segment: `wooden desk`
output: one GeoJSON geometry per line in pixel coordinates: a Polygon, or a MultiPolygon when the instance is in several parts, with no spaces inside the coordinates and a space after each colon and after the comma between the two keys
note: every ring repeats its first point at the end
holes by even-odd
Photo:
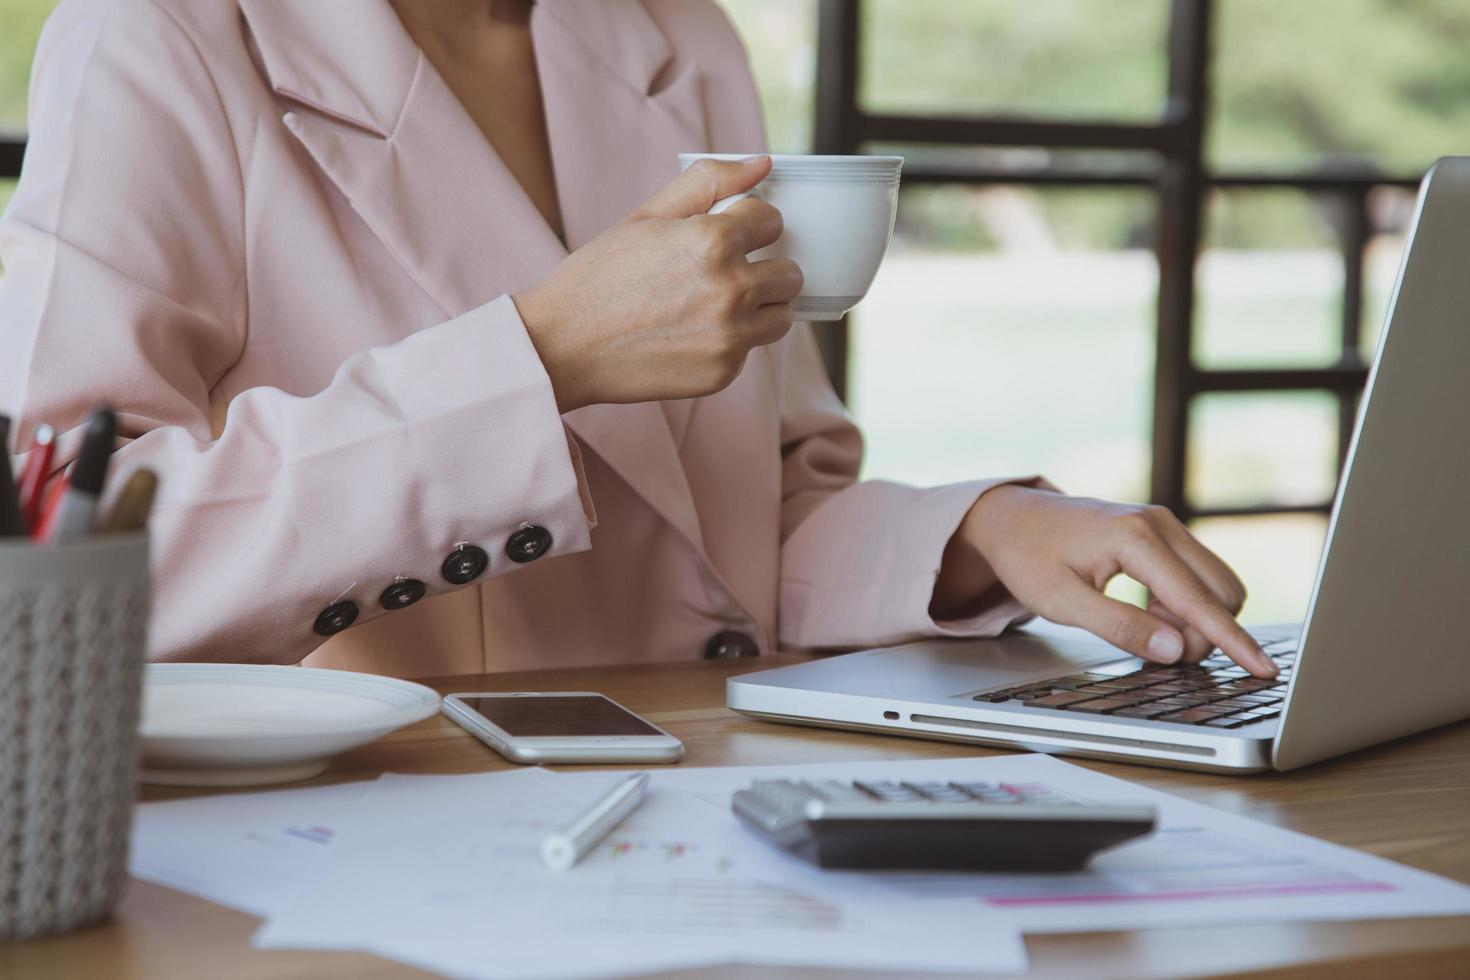
{"type": "MultiPolygon", "coordinates": [[[[1470,883],[1470,724],[1461,724],[1285,775],[1226,777],[1076,760],[1082,765],[1470,883]]],[[[1340,976],[1408,978],[1470,976],[1470,918],[1179,929],[1029,938],[1033,976],[1054,978],[1221,976],[1315,978],[1340,976]]],[[[135,881],[112,923],[66,937],[0,948],[0,977],[33,980],[144,978],[234,980],[290,977],[312,980],[423,976],[421,972],[363,954],[253,951],[248,941],[259,920],[172,890],[135,881]]],[[[701,766],[991,754],[992,750],[972,746],[773,725],[745,719],[724,708],[724,679],[732,674],[799,661],[801,657],[474,676],[430,682],[441,690],[601,690],[658,723],[686,742],[688,765],[701,766]]],[[[340,758],[318,782],[365,779],[386,771],[413,773],[468,773],[510,766],[445,719],[435,717],[340,758]]],[[[771,976],[773,971],[723,967],[702,976],[771,976]]],[[[188,795],[187,791],[146,788],[146,800],[188,795]]],[[[792,975],[825,975],[818,971],[790,971],[792,975]]]]}

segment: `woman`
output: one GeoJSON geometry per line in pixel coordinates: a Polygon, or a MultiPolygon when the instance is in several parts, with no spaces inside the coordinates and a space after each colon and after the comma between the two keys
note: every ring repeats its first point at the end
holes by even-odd
{"type": "Polygon", "coordinates": [[[785,260],[750,263],[744,256],[780,235],[780,214],[755,199],[708,217],[711,202],[759,182],[769,161],[703,165],[676,177],[679,150],[749,151],[764,144],[758,104],[740,43],[714,4],[687,0],[414,0],[292,3],[251,0],[67,0],[48,24],[35,64],[26,173],[0,231],[3,410],[19,417],[18,444],[43,420],[73,430],[98,401],[116,406],[125,436],[118,469],[148,464],[163,477],[153,525],[157,591],[152,645],[157,658],[329,664],[408,676],[892,643],[928,635],[992,635],[1032,611],[1089,629],[1149,660],[1198,659],[1215,643],[1258,674],[1274,668],[1233,617],[1245,595],[1236,575],[1163,511],[1065,497],[1038,480],[986,480],[929,490],[856,480],[862,443],[824,376],[808,327],[790,323],[801,272],[785,260]],[[1160,598],[1147,612],[1103,597],[1102,586],[1121,570],[1148,584],[1160,598]]]}

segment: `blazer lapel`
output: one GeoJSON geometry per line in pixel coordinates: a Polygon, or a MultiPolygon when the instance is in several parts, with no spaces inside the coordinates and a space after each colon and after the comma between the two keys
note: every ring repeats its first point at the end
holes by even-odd
{"type": "MultiPolygon", "coordinates": [[[[674,60],[674,50],[637,0],[540,0],[533,9],[532,30],[562,213],[569,246],[575,249],[625,217],[678,172],[677,153],[706,143],[696,72],[686,73],[684,84],[651,91],[674,60]]],[[[567,415],[575,433],[703,552],[703,541],[691,491],[662,405],[651,403],[588,406],[567,415]]]]}
{"type": "MultiPolygon", "coordinates": [[[[424,292],[452,318],[502,294],[525,289],[544,278],[567,255],[564,247],[438,73],[421,53],[387,3],[334,0],[293,3],[239,0],[270,84],[293,108],[284,118],[292,133],[424,292]]],[[[541,0],[533,10],[532,28],[567,244],[574,249],[618,221],[676,173],[678,151],[703,148],[706,140],[695,72],[653,96],[649,90],[673,58],[672,48],[637,0],[541,0]]],[[[698,517],[680,459],[659,403],[589,406],[564,416],[573,431],[703,553],[698,517]]]]}
{"type": "Polygon", "coordinates": [[[240,0],[273,88],[294,105],[285,118],[292,133],[419,286],[451,317],[461,314],[503,293],[522,289],[541,279],[566,255],[562,245],[442,79],[422,55],[388,4],[338,0],[298,3],[240,0]]]}

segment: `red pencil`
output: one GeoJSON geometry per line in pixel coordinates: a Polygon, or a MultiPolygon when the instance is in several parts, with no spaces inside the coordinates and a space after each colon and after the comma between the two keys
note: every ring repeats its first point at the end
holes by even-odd
{"type": "Polygon", "coordinates": [[[49,474],[55,451],[55,432],[49,425],[42,424],[37,428],[26,463],[19,480],[18,489],[22,512],[27,528],[34,534],[41,518],[45,484],[49,474]]]}
{"type": "Polygon", "coordinates": [[[43,501],[37,522],[30,531],[32,540],[45,541],[49,539],[53,522],[60,509],[60,503],[70,483],[70,473],[61,476],[42,492],[43,501]]]}

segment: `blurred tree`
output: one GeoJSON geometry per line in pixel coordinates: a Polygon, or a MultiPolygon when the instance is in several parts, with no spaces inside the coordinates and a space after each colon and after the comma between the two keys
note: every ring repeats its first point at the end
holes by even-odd
{"type": "Polygon", "coordinates": [[[1212,161],[1244,167],[1312,167],[1344,162],[1374,163],[1391,172],[1419,173],[1438,156],[1465,151],[1470,129],[1470,3],[1457,0],[1226,0],[1218,5],[1214,70],[1215,106],[1207,144],[1212,161]]]}
{"type": "MultiPolygon", "coordinates": [[[[1467,151],[1470,125],[1470,2],[1463,0],[1218,0],[1212,77],[1215,99],[1206,147],[1215,166],[1299,169],[1350,162],[1374,164],[1391,173],[1418,173],[1439,155],[1467,151]]],[[[861,99],[869,110],[888,112],[1009,112],[1065,118],[1149,119],[1162,111],[1167,64],[1163,47],[1169,0],[865,0],[861,99]]],[[[761,90],[773,150],[800,153],[809,148],[816,0],[722,0],[746,40],[761,90]]],[[[1025,194],[1056,225],[1053,239],[1063,246],[1117,247],[1145,240],[1151,218],[1137,201],[1073,194],[1025,194]]],[[[0,0],[0,128],[23,129],[27,83],[35,40],[56,0],[0,0]]],[[[1313,244],[1320,220],[1302,211],[1309,203],[1242,199],[1231,205],[1229,230],[1219,244],[1313,244]]],[[[992,247],[996,236],[973,222],[967,232],[960,221],[985,204],[936,193],[915,208],[907,231],[951,246],[992,247]]]]}
{"type": "Polygon", "coordinates": [[[24,124],[29,73],[35,45],[44,21],[56,4],[56,0],[0,0],[0,129],[22,130],[24,124]]]}

